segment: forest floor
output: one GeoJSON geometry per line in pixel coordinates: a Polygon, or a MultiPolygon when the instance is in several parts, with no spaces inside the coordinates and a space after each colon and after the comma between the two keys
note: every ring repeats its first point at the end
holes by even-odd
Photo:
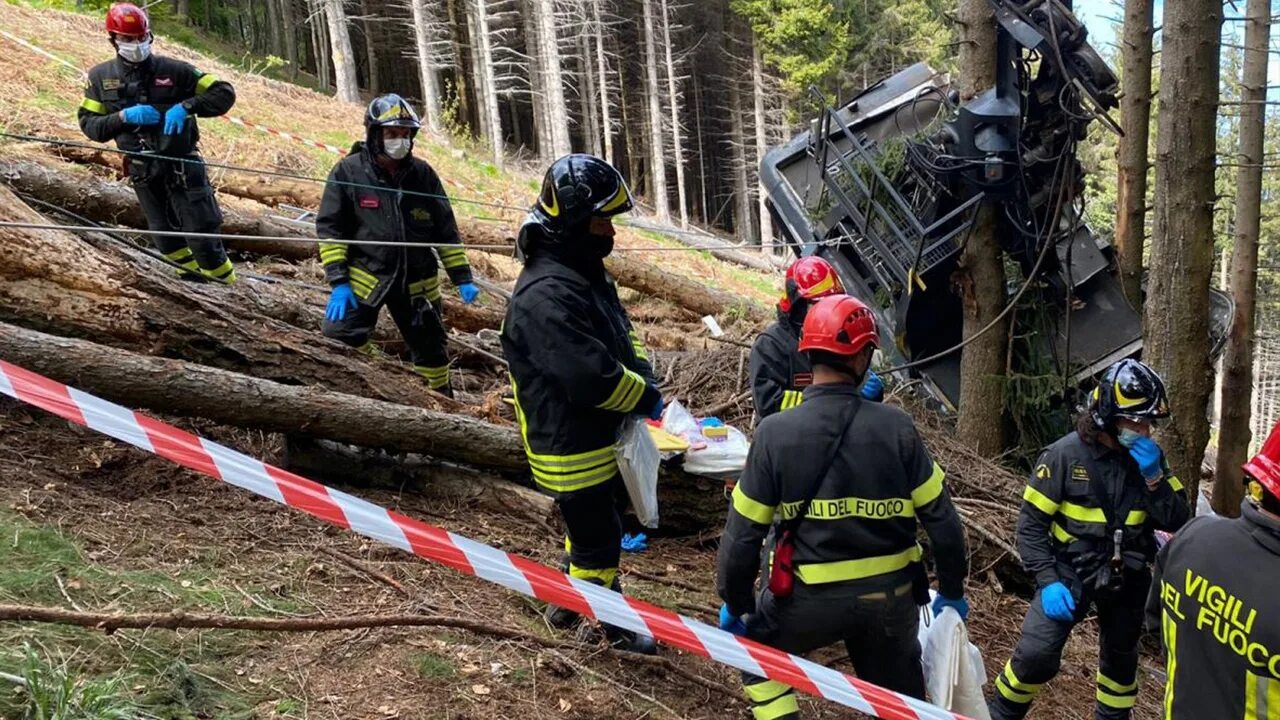
{"type": "MultiPolygon", "coordinates": [[[[0,602],[134,613],[175,609],[274,618],[426,613],[469,621],[475,629],[383,628],[308,634],[154,630],[105,633],[51,625],[0,624],[0,673],[27,677],[33,697],[67,679],[86,703],[90,695],[129,699],[142,707],[129,717],[196,718],[529,718],[723,718],[749,715],[734,671],[666,648],[656,664],[608,652],[591,638],[566,638],[548,629],[535,602],[381,546],[0,397],[0,602]],[[527,640],[497,639],[485,627],[517,629],[527,640]]],[[[161,39],[156,51],[180,57],[233,82],[238,89],[237,117],[342,147],[359,138],[362,108],[253,74],[161,39]]],[[[84,86],[78,73],[0,37],[0,129],[83,141],[73,116],[84,86]]],[[[624,558],[624,579],[629,593],[708,622],[715,616],[713,526],[700,535],[654,538],[649,552],[624,558]]],[[[623,298],[651,348],[685,351],[686,367],[674,381],[682,396],[734,395],[742,385],[743,351],[706,342],[697,317],[667,301],[624,291],[623,298]]],[[[490,513],[465,500],[442,501],[391,488],[356,488],[364,498],[492,545],[555,566],[559,545],[543,524],[523,516],[490,513]]],[[[418,149],[438,169],[452,196],[522,208],[532,202],[541,178],[536,170],[497,169],[476,146],[424,137],[418,149]]],[[[323,178],[336,156],[225,122],[202,121],[205,153],[211,160],[323,178]]],[[[0,2],[0,24],[84,69],[110,56],[97,18],[0,2]]],[[[1002,590],[990,571],[974,573],[970,629],[994,678],[1016,640],[1027,599],[1002,590]]],[[[1032,718],[1091,718],[1097,634],[1094,622],[1085,621],[1071,640],[1062,675],[1044,692],[1032,718]]],[[[780,278],[718,262],[704,252],[651,251],[643,257],[664,269],[769,305],[779,293],[780,278]]],[[[282,461],[281,437],[176,418],[175,423],[267,461],[282,461]]],[[[495,224],[513,236],[523,211],[456,203],[461,222],[495,224]]],[[[1160,659],[1144,655],[1144,691],[1135,718],[1156,719],[1160,659]]],[[[519,269],[511,259],[471,252],[473,264],[484,276],[509,287],[519,269]]],[[[259,261],[244,267],[275,277],[318,281],[319,265],[259,261]]],[[[0,718],[21,718],[31,696],[0,679],[0,718]]],[[[623,228],[618,246],[680,248],[676,241],[653,232],[623,228]]],[[[828,702],[802,699],[805,717],[851,717],[828,702]]],[[[0,153],[47,153],[35,145],[0,141],[0,153]]],[[[814,658],[848,671],[848,659],[833,649],[814,658]]],[[[745,421],[740,402],[720,414],[732,422],[745,421]]],[[[749,340],[752,326],[732,324],[734,336],[749,340]]],[[[922,423],[945,427],[945,421],[919,416],[922,423]]]]}

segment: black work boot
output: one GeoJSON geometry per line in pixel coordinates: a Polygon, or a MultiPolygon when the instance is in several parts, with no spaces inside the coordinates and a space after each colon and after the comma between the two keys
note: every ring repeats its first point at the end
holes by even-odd
{"type": "Polygon", "coordinates": [[[544,611],[544,618],[552,627],[563,630],[571,629],[581,621],[581,615],[574,611],[554,605],[549,604],[544,611]]]}
{"type": "Polygon", "coordinates": [[[610,646],[617,650],[645,655],[657,655],[657,645],[653,637],[646,634],[631,631],[602,622],[601,627],[610,646]]]}

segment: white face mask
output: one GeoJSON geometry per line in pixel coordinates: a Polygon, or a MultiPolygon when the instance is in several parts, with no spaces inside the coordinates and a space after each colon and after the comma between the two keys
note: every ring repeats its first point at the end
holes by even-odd
{"type": "Polygon", "coordinates": [[[150,56],[151,48],[151,40],[136,43],[122,42],[117,42],[117,50],[120,57],[127,62],[136,64],[144,61],[150,56]]]}
{"type": "Polygon", "coordinates": [[[412,147],[412,140],[407,138],[399,139],[387,139],[383,141],[385,153],[393,159],[398,160],[402,159],[409,155],[412,147]]]}

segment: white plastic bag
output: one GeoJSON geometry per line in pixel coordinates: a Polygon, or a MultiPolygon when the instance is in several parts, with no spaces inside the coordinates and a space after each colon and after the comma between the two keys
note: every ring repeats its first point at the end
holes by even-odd
{"type": "Polygon", "coordinates": [[[718,479],[732,478],[736,479],[744,470],[750,445],[745,435],[734,427],[727,426],[727,437],[718,439],[706,438],[706,447],[701,449],[691,449],[686,452],[683,466],[686,472],[718,479]]]}
{"type": "Polygon", "coordinates": [[[615,447],[619,468],[634,510],[641,524],[649,528],[657,528],[659,523],[659,512],[657,494],[658,473],[661,460],[659,452],[642,418],[631,416],[624,420],[619,440],[615,447]]]}
{"type": "Polygon", "coordinates": [[[921,607],[922,620],[919,631],[926,688],[931,703],[976,720],[991,720],[983,694],[983,687],[987,680],[981,653],[977,647],[969,641],[965,624],[955,609],[947,608],[937,617],[933,617],[930,606],[921,607]]]}

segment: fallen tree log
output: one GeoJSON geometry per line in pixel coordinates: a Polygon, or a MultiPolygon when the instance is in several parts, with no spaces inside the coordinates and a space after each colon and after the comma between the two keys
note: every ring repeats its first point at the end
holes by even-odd
{"type": "Polygon", "coordinates": [[[142,355],[82,340],[59,337],[0,323],[0,356],[17,365],[117,403],[162,413],[204,418],[232,426],[303,435],[396,452],[412,452],[504,472],[526,472],[527,464],[518,433],[513,427],[495,425],[471,418],[315,388],[292,386],[183,361],[142,355]]]}
{"type": "MultiPolygon", "coordinates": [[[[692,278],[662,270],[641,258],[628,254],[618,253],[606,259],[606,265],[619,285],[673,303],[699,315],[722,315],[739,312],[751,320],[768,321],[772,313],[756,302],[709,286],[692,278]]],[[[273,206],[284,202],[306,208],[318,208],[323,187],[323,183],[307,183],[263,176],[248,176],[243,173],[229,173],[218,184],[218,192],[255,201],[264,205],[273,206]]],[[[504,231],[490,224],[460,215],[457,222],[465,245],[483,246],[484,251],[507,255],[514,253],[514,240],[511,231],[504,231]]],[[[80,161],[119,168],[118,159],[108,153],[72,148],[59,150],[59,155],[80,161]]]]}
{"type": "MultiPolygon", "coordinates": [[[[403,364],[370,359],[320,335],[318,330],[305,330],[263,313],[261,308],[275,302],[272,287],[244,282],[234,287],[183,282],[148,258],[145,264],[123,252],[107,252],[65,231],[0,228],[0,320],[42,331],[85,338],[108,345],[194,361],[292,385],[316,385],[358,395],[434,409],[465,411],[465,407],[427,389],[421,379],[403,364]]],[[[0,186],[0,219],[36,223],[44,221],[6,188],[0,186]]]]}

